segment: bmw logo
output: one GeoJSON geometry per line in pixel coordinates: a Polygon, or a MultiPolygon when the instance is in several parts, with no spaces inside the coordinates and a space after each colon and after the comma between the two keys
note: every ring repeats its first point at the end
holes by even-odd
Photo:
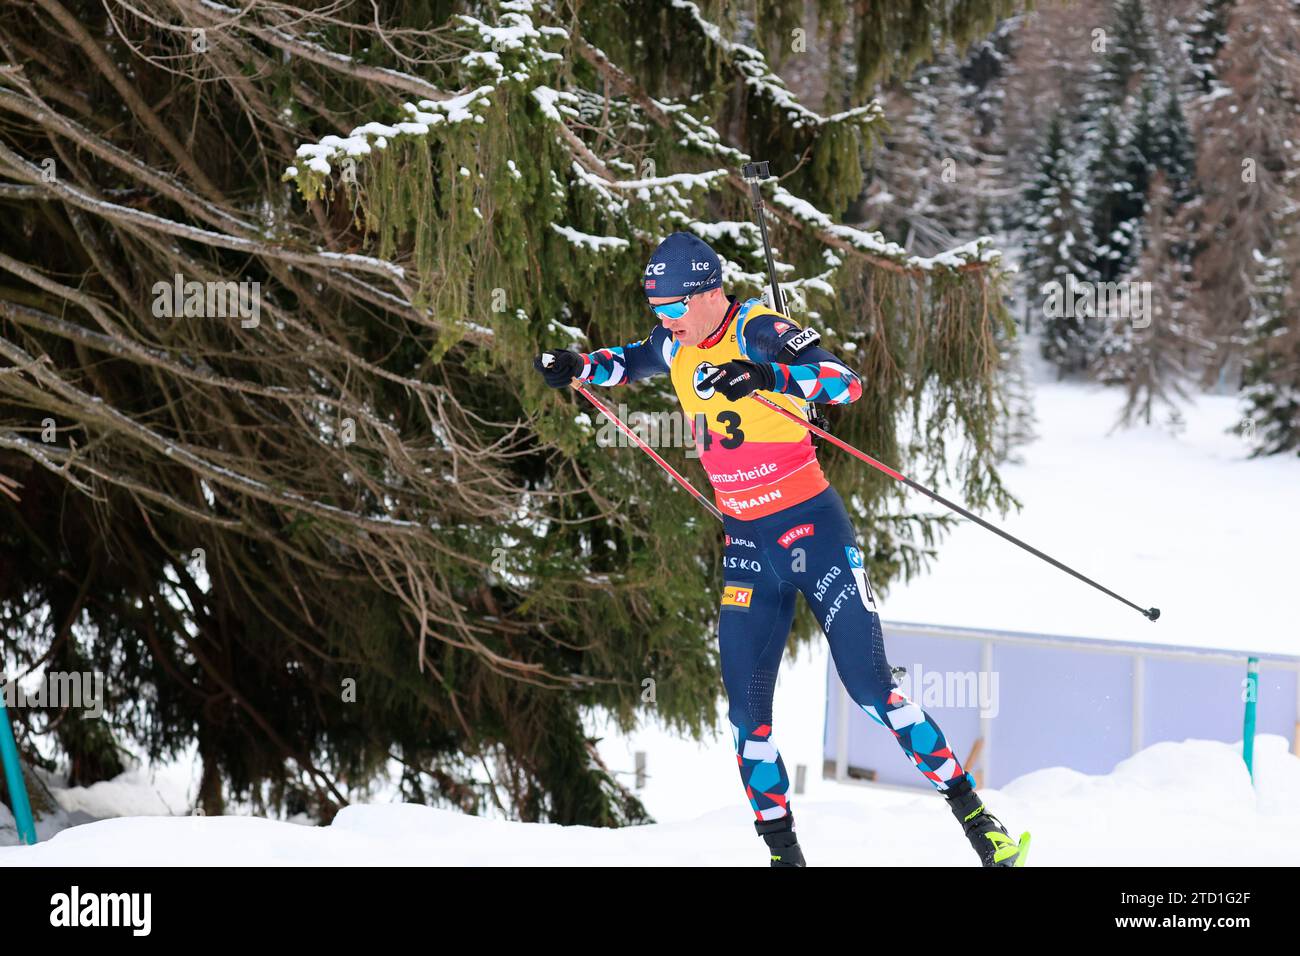
{"type": "Polygon", "coordinates": [[[713,388],[702,389],[700,386],[701,381],[708,375],[715,370],[715,366],[708,362],[702,362],[695,370],[692,384],[696,395],[702,400],[708,400],[716,393],[713,388]]]}

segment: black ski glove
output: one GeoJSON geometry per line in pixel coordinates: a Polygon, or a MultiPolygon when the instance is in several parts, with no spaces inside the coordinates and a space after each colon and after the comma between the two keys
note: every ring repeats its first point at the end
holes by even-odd
{"type": "Polygon", "coordinates": [[[712,388],[733,402],[757,390],[772,390],[775,386],[775,372],[767,363],[757,363],[741,360],[732,360],[717,367],[705,375],[699,384],[699,389],[705,391],[712,388]]]}
{"type": "Polygon", "coordinates": [[[542,374],[547,385],[554,388],[562,388],[568,386],[573,378],[579,376],[584,367],[584,360],[580,354],[571,350],[552,350],[543,352],[534,358],[534,368],[542,374]]]}

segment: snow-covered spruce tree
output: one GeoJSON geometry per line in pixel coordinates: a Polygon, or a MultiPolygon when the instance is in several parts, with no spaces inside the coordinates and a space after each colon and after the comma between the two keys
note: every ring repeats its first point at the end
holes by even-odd
{"type": "Polygon", "coordinates": [[[1088,172],[1088,200],[1092,233],[1092,257],[1088,274],[1097,281],[1114,281],[1131,267],[1138,252],[1137,234],[1145,208],[1145,193],[1136,191],[1129,178],[1135,169],[1145,178],[1145,159],[1127,131],[1121,132],[1121,123],[1128,125],[1120,104],[1104,108],[1097,127],[1088,172]]]}
{"type": "Polygon", "coordinates": [[[906,80],[890,83],[879,96],[890,124],[881,148],[874,151],[867,166],[868,183],[860,214],[910,252],[929,256],[957,244],[959,236],[998,231],[995,183],[1002,177],[1002,157],[991,147],[1002,104],[995,87],[1010,38],[1007,29],[1001,27],[996,35],[976,45],[964,59],[950,45],[928,63],[917,67],[906,80]]]}
{"type": "MultiPolygon", "coordinates": [[[[728,288],[757,294],[766,277],[739,164],[750,156],[772,160],[781,182],[767,185],[781,270],[833,347],[853,357],[869,389],[834,425],[848,439],[921,476],[954,469],[975,508],[1007,505],[995,466],[1001,293],[995,253],[982,241],[924,259],[838,220],[862,186],[861,154],[878,136],[883,111],[860,97],[823,116],[798,103],[757,48],[731,39],[756,7],[715,2],[414,3],[379,10],[361,2],[315,9],[268,2],[38,0],[0,8],[0,207],[10,228],[0,233],[0,472],[22,484],[0,498],[0,632],[10,659],[106,673],[106,737],[93,744],[25,712],[24,750],[86,766],[86,783],[115,769],[85,758],[127,741],[161,757],[198,744],[204,809],[218,813],[229,799],[328,816],[387,773],[408,798],[565,823],[616,824],[645,818],[643,809],[600,762],[582,720],[599,709],[626,726],[646,715],[691,733],[713,724],[720,687],[712,646],[719,537],[711,518],[633,449],[602,447],[590,411],[541,386],[528,361],[539,345],[623,343],[644,336],[650,323],[637,280],[654,243],[674,229],[693,229],[726,255],[728,288]],[[216,311],[201,290],[241,282],[256,285],[257,315],[216,311]],[[911,417],[916,441],[900,448],[898,422],[911,417]]],[[[841,90],[922,55],[915,37],[972,35],[1008,3],[822,4],[856,53],[841,90]]],[[[882,477],[829,455],[825,467],[859,515],[879,585],[919,568],[939,526],[882,477]]],[[[666,386],[652,383],[618,396],[647,413],[671,408],[666,386]]],[[[665,452],[683,471],[696,467],[679,447],[665,452]]]]}
{"type": "Polygon", "coordinates": [[[1192,65],[1192,73],[1198,89],[1204,93],[1212,93],[1217,81],[1217,57],[1227,38],[1227,21],[1229,12],[1235,0],[1201,0],[1193,24],[1188,33],[1188,55],[1192,65]]]}
{"type": "Polygon", "coordinates": [[[1205,334],[1213,344],[1203,375],[1206,384],[1214,383],[1240,359],[1245,325],[1252,313],[1250,293],[1259,264],[1255,252],[1274,248],[1278,225],[1300,201],[1300,180],[1295,161],[1300,135],[1300,4],[1293,0],[1236,0],[1228,12],[1227,39],[1215,61],[1218,85],[1194,105],[1193,120],[1198,133],[1197,182],[1203,194],[1195,266],[1207,322],[1205,334]]]}
{"type": "Polygon", "coordinates": [[[1195,146],[1182,102],[1181,83],[1167,82],[1163,70],[1155,81],[1157,102],[1163,104],[1156,119],[1155,140],[1155,166],[1165,172],[1170,184],[1172,199],[1178,204],[1184,204],[1195,198],[1195,146]]]}
{"type": "Polygon", "coordinates": [[[1140,85],[1145,72],[1157,58],[1157,48],[1147,2],[1143,0],[1115,0],[1111,23],[1106,27],[1105,50],[1101,55],[1095,80],[1097,86],[1111,103],[1121,102],[1140,85]]]}
{"type": "Polygon", "coordinates": [[[1072,305],[1072,282],[1084,280],[1094,259],[1090,225],[1076,150],[1070,145],[1065,110],[1058,110],[1049,121],[1036,173],[1023,199],[1025,244],[1023,274],[1031,313],[1044,316],[1039,348],[1044,358],[1056,365],[1060,376],[1081,372],[1088,366],[1094,329],[1090,316],[1077,315],[1072,305]]]}
{"type": "Polygon", "coordinates": [[[1185,386],[1196,359],[1198,315],[1196,301],[1186,283],[1186,264],[1179,251],[1184,245],[1171,189],[1163,171],[1155,172],[1148,191],[1148,212],[1140,232],[1142,252],[1132,271],[1124,277],[1124,292],[1129,298],[1124,314],[1107,318],[1107,333],[1099,343],[1095,374],[1103,383],[1124,385],[1128,394],[1117,424],[1132,425],[1137,419],[1150,426],[1154,405],[1161,404],[1175,409],[1175,399],[1187,397],[1185,386]]]}
{"type": "Polygon", "coordinates": [[[1300,290],[1297,286],[1296,231],[1293,224],[1280,231],[1276,255],[1257,255],[1258,265],[1251,292],[1251,314],[1244,329],[1246,362],[1243,372],[1243,416],[1256,456],[1300,451],[1300,290]]]}

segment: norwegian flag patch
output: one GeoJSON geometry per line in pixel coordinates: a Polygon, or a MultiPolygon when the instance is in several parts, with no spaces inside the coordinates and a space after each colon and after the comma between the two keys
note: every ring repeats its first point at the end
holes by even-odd
{"type": "Polygon", "coordinates": [[[655,288],[656,284],[656,279],[646,279],[645,282],[645,289],[651,289],[655,288]]]}

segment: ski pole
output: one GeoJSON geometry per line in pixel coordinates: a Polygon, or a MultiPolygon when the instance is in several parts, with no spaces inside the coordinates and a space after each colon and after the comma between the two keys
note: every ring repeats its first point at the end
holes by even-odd
{"type": "Polygon", "coordinates": [[[759,183],[770,177],[769,161],[747,163],[742,166],[742,176],[751,187],[751,199],[759,225],[767,263],[772,294],[772,307],[774,311],[784,314],[784,306],[769,242],[765,218],[763,214],[764,206],[759,183]]]}
{"type": "Polygon", "coordinates": [[[1153,607],[1145,609],[1114,592],[951,501],[855,448],[755,392],[750,397],[853,455],[867,464],[927,496],[1060,569],[1068,573],[1141,613],[1153,622],[1160,617],[1160,609],[1153,607]]]}
{"type": "Polygon", "coordinates": [[[571,386],[584,396],[625,434],[629,437],[675,480],[698,500],[720,521],[724,520],[722,513],[699,491],[670,465],[603,403],[587,390],[581,380],[575,377],[571,381],[571,386]]]}

